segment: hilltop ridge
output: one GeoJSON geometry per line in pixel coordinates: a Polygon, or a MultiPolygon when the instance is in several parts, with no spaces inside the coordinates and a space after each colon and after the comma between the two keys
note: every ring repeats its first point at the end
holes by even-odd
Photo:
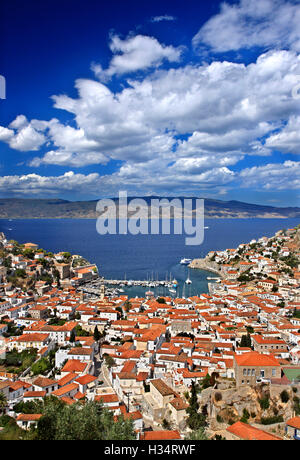
{"type": "MultiPolygon", "coordinates": [[[[25,219],[54,218],[98,218],[96,207],[98,200],[82,201],[70,201],[57,198],[47,199],[17,198],[2,198],[0,201],[0,219],[15,218],[25,219]]],[[[249,218],[253,217],[260,218],[283,218],[300,217],[300,207],[279,207],[269,206],[247,203],[236,201],[224,201],[204,198],[205,212],[205,217],[210,218],[249,218]]],[[[148,196],[146,197],[140,197],[147,203],[148,209],[152,199],[159,199],[166,198],[169,200],[180,199],[183,204],[183,199],[192,199],[195,206],[196,202],[196,197],[172,197],[148,196]]],[[[112,198],[116,203],[119,198],[112,198]]],[[[128,197],[129,201],[136,197],[128,197]]]]}

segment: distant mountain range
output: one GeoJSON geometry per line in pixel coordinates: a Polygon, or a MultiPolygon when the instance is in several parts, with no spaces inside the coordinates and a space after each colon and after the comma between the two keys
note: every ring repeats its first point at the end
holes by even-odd
{"type": "MultiPolygon", "coordinates": [[[[0,219],[17,219],[68,218],[97,218],[99,214],[95,211],[98,200],[88,201],[75,201],[75,202],[59,199],[32,199],[6,198],[0,200],[0,219]]],[[[300,207],[278,207],[253,204],[236,201],[225,201],[210,199],[204,199],[205,213],[205,217],[210,218],[248,218],[252,217],[261,218],[283,218],[300,217],[300,207]]],[[[168,200],[179,199],[183,202],[183,199],[191,199],[191,197],[168,197],[148,196],[146,197],[140,197],[149,205],[152,199],[158,199],[167,198],[168,200]]],[[[196,198],[193,198],[193,208],[195,210],[196,198]]],[[[136,197],[127,197],[129,201],[136,197]]],[[[112,198],[116,203],[119,198],[112,198]]]]}
{"type": "MultiPolygon", "coordinates": [[[[4,198],[0,200],[0,219],[45,219],[49,218],[58,219],[66,218],[77,219],[92,219],[97,218],[99,214],[95,211],[98,200],[88,201],[70,201],[59,199],[4,198]]],[[[213,218],[247,218],[251,217],[272,218],[300,217],[300,208],[296,207],[281,208],[272,206],[266,206],[235,201],[225,201],[209,199],[204,199],[205,216],[213,218]]],[[[191,197],[166,197],[148,196],[146,197],[140,197],[149,205],[152,199],[159,199],[166,198],[169,200],[180,199],[182,204],[184,199],[191,199],[191,197]]],[[[196,202],[196,198],[192,198],[193,202],[193,209],[195,209],[196,202]]],[[[128,202],[132,199],[136,197],[128,197],[128,202]]],[[[112,198],[117,203],[119,198],[112,198]]]]}

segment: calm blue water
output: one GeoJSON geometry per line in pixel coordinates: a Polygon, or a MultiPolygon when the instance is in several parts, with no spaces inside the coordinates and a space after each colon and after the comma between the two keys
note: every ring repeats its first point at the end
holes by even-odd
{"type": "MultiPolygon", "coordinates": [[[[294,218],[287,219],[205,219],[205,226],[209,227],[205,232],[204,243],[200,246],[185,246],[185,235],[99,235],[96,231],[96,219],[74,219],[8,220],[0,220],[0,231],[4,232],[8,239],[14,239],[21,243],[30,242],[35,242],[41,247],[51,252],[68,251],[74,254],[79,254],[98,266],[100,274],[109,279],[134,279],[138,280],[176,278],[179,283],[178,295],[182,295],[184,282],[188,275],[188,268],[179,264],[181,258],[192,258],[203,257],[211,250],[219,250],[236,247],[241,243],[245,243],[263,236],[269,237],[282,228],[292,228],[300,223],[300,219],[294,218]]],[[[190,270],[190,277],[192,284],[184,287],[186,296],[207,292],[207,276],[215,276],[210,273],[197,270],[190,270]]],[[[146,289],[142,287],[135,287],[125,292],[131,295],[144,295],[146,289]]],[[[158,294],[168,294],[162,287],[158,294]]]]}

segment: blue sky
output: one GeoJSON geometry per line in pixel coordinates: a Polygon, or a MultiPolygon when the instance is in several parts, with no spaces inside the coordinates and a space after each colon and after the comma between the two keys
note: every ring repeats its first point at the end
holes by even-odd
{"type": "Polygon", "coordinates": [[[0,35],[1,39],[0,72],[6,79],[6,99],[0,99],[0,197],[58,197],[72,200],[95,199],[105,196],[117,196],[120,190],[127,190],[129,195],[191,195],[227,200],[235,200],[279,206],[299,206],[300,100],[298,90],[300,82],[300,4],[298,0],[187,1],[139,2],[133,0],[104,2],[93,0],[30,1],[2,0],[0,10],[0,35]]]}

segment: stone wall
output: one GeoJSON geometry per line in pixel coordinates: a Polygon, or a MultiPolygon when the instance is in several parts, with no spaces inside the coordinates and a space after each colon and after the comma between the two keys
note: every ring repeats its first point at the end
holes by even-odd
{"type": "Polygon", "coordinates": [[[265,428],[270,425],[261,425],[260,421],[262,417],[272,417],[281,415],[285,421],[293,416],[293,398],[295,395],[290,386],[276,385],[260,385],[254,386],[245,386],[238,388],[214,388],[210,387],[202,391],[199,400],[201,409],[206,408],[208,413],[208,417],[213,429],[220,429],[222,421],[227,424],[238,421],[244,416],[244,409],[250,416],[248,420],[251,424],[257,423],[265,428]],[[289,401],[285,403],[282,402],[280,395],[285,388],[289,395],[289,401]],[[260,400],[265,398],[269,400],[269,407],[265,409],[261,408],[260,400]]]}

